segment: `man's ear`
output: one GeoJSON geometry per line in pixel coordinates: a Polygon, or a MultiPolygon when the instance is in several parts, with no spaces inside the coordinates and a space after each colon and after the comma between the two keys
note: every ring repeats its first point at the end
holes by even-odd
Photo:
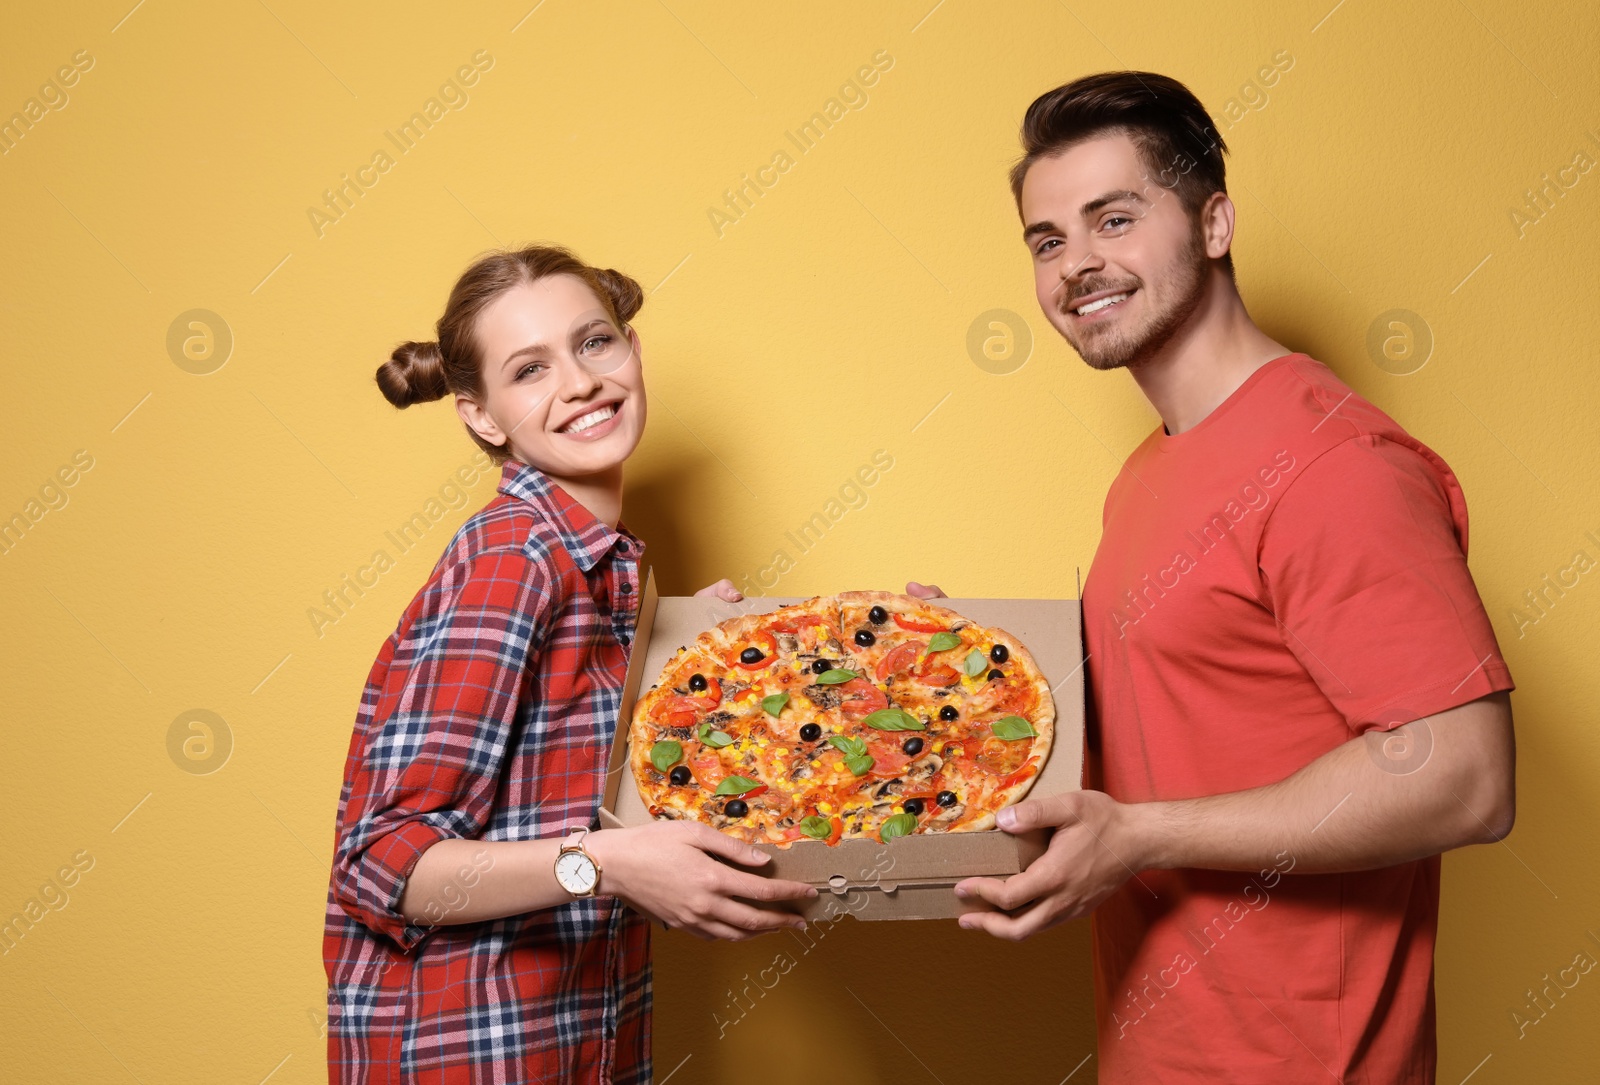
{"type": "Polygon", "coordinates": [[[1235,207],[1226,193],[1218,192],[1212,194],[1202,208],[1200,214],[1200,223],[1205,243],[1206,255],[1212,259],[1220,259],[1230,251],[1235,225],[1235,207]]]}
{"type": "Polygon", "coordinates": [[[481,439],[494,446],[501,446],[506,443],[507,437],[494,420],[481,405],[469,398],[457,395],[455,399],[455,407],[459,417],[481,439]]]}

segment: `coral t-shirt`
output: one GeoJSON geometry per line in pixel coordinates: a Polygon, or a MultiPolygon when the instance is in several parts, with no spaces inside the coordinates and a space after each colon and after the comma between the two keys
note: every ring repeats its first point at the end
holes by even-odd
{"type": "MultiPolygon", "coordinates": [[[[1466,563],[1467,511],[1459,484],[1444,461],[1310,357],[1293,353],[1268,362],[1197,426],[1173,437],[1158,429],[1131,454],[1107,495],[1103,534],[1082,599],[1093,711],[1089,737],[1091,783],[1124,803],[1179,799],[1239,791],[1279,781],[1342,744],[1513,687],[1466,563]]],[[[1101,1082],[1261,1082],[1432,1083],[1435,1069],[1433,958],[1439,891],[1439,856],[1353,874],[1304,874],[1287,851],[1255,874],[1188,869],[1143,871],[1099,907],[1092,918],[1101,1082]]],[[[1423,768],[1431,745],[1423,727],[1364,743],[1379,767],[1400,774],[1423,768]]]]}

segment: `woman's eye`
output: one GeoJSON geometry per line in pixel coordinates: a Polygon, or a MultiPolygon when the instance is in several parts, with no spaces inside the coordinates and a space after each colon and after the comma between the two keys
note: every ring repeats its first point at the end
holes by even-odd
{"type": "Polygon", "coordinates": [[[597,343],[602,345],[611,341],[611,337],[607,335],[596,335],[590,337],[584,341],[582,348],[587,351],[593,349],[597,343]]]}
{"type": "Polygon", "coordinates": [[[530,363],[518,372],[516,379],[520,380],[526,377],[538,375],[538,372],[543,371],[546,367],[540,363],[530,363]]]}

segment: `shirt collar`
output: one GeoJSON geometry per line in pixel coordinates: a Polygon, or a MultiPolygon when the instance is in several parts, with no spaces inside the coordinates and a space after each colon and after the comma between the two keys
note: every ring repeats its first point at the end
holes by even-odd
{"type": "Polygon", "coordinates": [[[577,564],[587,574],[617,543],[626,543],[622,548],[629,556],[637,558],[644,545],[620,520],[615,530],[599,519],[540,470],[515,459],[508,459],[503,465],[498,491],[531,504],[556,530],[564,546],[577,564]]]}

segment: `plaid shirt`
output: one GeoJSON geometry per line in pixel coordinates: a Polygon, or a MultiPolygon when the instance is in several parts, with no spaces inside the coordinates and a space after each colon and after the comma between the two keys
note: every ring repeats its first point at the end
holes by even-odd
{"type": "Polygon", "coordinates": [[[338,809],[335,852],[325,922],[330,1082],[354,1085],[453,1085],[649,1081],[651,980],[648,923],[613,897],[595,897],[486,922],[417,926],[396,911],[408,876],[424,849],[441,839],[528,840],[563,836],[570,825],[596,825],[636,615],[642,544],[623,524],[613,531],[537,470],[514,460],[504,463],[497,497],[462,526],[381,650],[366,683],[349,750],[338,809]]]}

